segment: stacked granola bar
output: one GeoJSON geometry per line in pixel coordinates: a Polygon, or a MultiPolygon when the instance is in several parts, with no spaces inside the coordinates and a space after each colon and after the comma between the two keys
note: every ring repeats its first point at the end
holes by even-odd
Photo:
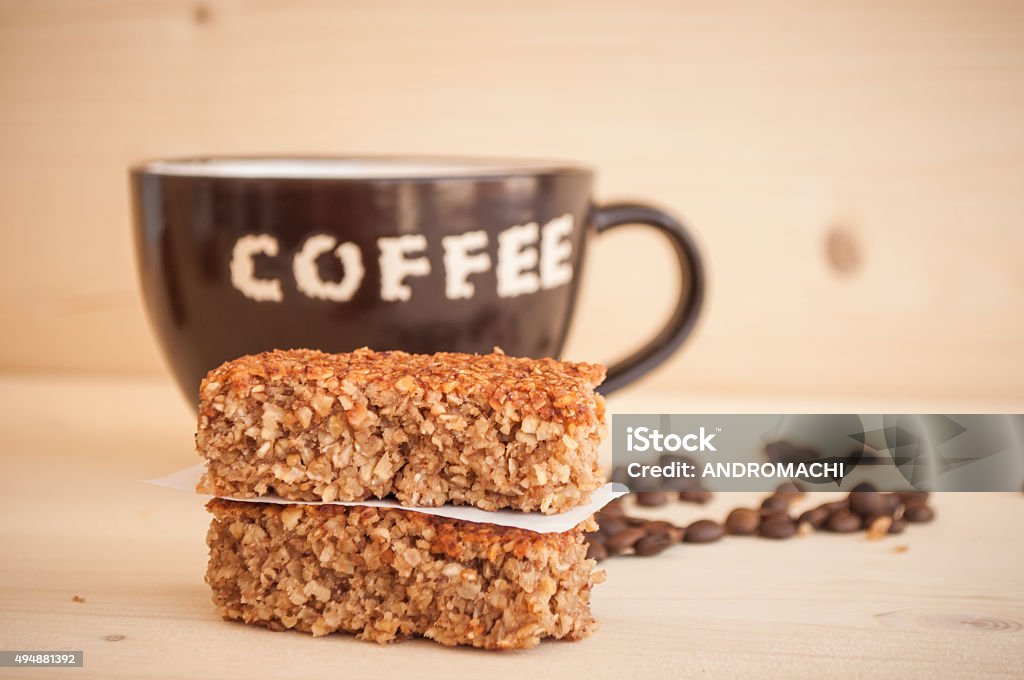
{"type": "Polygon", "coordinates": [[[520,529],[431,516],[405,509],[334,505],[330,502],[393,498],[404,506],[470,505],[488,511],[507,509],[554,514],[586,503],[601,484],[596,451],[605,431],[603,399],[593,391],[604,377],[604,367],[589,364],[516,358],[497,353],[483,356],[448,353],[422,355],[364,350],[332,355],[309,350],[277,351],[236,359],[212,371],[201,386],[197,448],[208,464],[199,490],[218,497],[207,506],[214,518],[208,537],[211,554],[207,578],[223,617],[278,629],[292,628],[320,635],[342,630],[379,643],[419,635],[450,645],[463,644],[490,649],[532,647],[545,637],[579,639],[594,629],[588,597],[596,576],[581,533],[593,527],[591,519],[565,533],[543,534],[520,529]],[[319,502],[312,505],[243,502],[272,494],[289,501],[319,502]]]}

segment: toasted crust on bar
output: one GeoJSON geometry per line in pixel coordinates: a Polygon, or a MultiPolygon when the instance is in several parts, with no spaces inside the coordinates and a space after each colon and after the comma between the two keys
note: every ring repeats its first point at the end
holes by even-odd
{"type": "Polygon", "coordinates": [[[403,505],[438,506],[445,503],[470,504],[488,510],[507,508],[554,513],[585,503],[601,483],[596,454],[606,429],[604,399],[593,391],[606,372],[600,365],[509,357],[499,353],[481,355],[446,353],[422,355],[361,349],[345,355],[306,350],[277,351],[239,358],[211,371],[201,386],[197,449],[207,460],[207,472],[199,490],[217,496],[251,498],[274,493],[288,500],[356,501],[393,495],[403,505]]]}
{"type": "Polygon", "coordinates": [[[449,645],[470,645],[486,649],[532,648],[544,638],[580,639],[596,629],[589,605],[590,590],[604,575],[594,571],[595,561],[587,559],[583,531],[597,527],[590,521],[566,533],[540,534],[520,529],[463,522],[405,510],[362,507],[284,505],[215,499],[206,506],[214,516],[208,535],[210,558],[206,579],[222,617],[279,630],[293,629],[320,635],[336,632],[354,633],[362,639],[383,643],[418,635],[449,645]]]}

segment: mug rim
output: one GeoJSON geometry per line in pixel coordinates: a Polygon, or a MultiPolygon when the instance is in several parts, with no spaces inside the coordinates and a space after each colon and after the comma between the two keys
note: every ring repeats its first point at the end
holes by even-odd
{"type": "Polygon", "coordinates": [[[511,178],[565,175],[593,175],[592,168],[579,163],[554,159],[416,154],[357,154],[353,155],[262,154],[258,155],[219,155],[164,158],[145,160],[131,166],[131,174],[161,177],[180,177],[196,179],[351,182],[433,182],[453,180],[497,180],[511,178]],[[359,172],[357,165],[372,170],[359,172]]]}

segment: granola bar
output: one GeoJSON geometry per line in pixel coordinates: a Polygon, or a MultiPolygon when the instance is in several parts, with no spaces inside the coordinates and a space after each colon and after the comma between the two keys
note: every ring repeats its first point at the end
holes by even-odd
{"type": "Polygon", "coordinates": [[[451,353],[423,355],[363,349],[341,355],[308,350],[275,351],[229,361],[211,372],[201,384],[197,448],[208,464],[199,491],[222,497],[251,498],[274,494],[291,501],[357,501],[393,495],[402,505],[439,506],[448,503],[473,505],[485,510],[510,509],[555,513],[586,503],[602,482],[598,467],[598,447],[606,431],[604,399],[593,390],[604,379],[605,367],[593,364],[510,357],[500,353],[474,355],[451,353]]]}
{"type": "Polygon", "coordinates": [[[214,516],[208,535],[210,558],[206,579],[212,589],[214,602],[223,618],[280,630],[293,629],[320,636],[339,631],[354,633],[361,639],[383,643],[418,635],[446,645],[467,645],[487,649],[517,649],[535,646],[544,638],[580,639],[597,627],[589,607],[590,589],[604,577],[587,558],[583,531],[597,529],[592,520],[562,534],[541,534],[519,529],[434,517],[408,510],[332,505],[287,505],[214,499],[206,507],[214,516]]]}

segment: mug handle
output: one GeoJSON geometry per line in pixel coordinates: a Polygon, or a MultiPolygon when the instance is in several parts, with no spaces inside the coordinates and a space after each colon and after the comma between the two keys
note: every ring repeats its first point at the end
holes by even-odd
{"type": "Polygon", "coordinates": [[[639,379],[671,356],[691,333],[702,308],[705,289],[704,267],[697,246],[682,223],[663,211],[644,205],[623,203],[594,207],[590,220],[599,234],[626,225],[649,225],[667,236],[672,244],[684,277],[688,278],[689,294],[684,296],[680,290],[674,311],[658,334],[638,350],[609,368],[606,380],[597,390],[603,394],[609,394],[639,379]]]}

